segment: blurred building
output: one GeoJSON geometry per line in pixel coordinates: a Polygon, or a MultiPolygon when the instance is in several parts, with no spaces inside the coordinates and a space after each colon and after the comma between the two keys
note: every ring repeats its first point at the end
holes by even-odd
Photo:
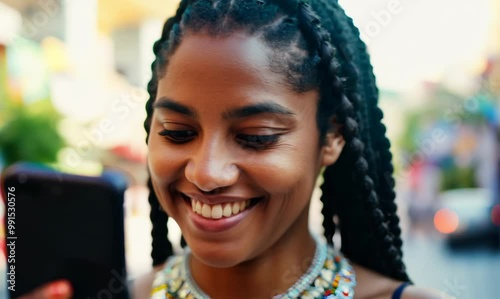
{"type": "MultiPolygon", "coordinates": [[[[164,20],[175,12],[179,0],[162,1],[158,0],[137,1],[133,0],[0,0],[0,131],[11,118],[9,107],[21,106],[29,110],[38,109],[37,104],[41,102],[49,102],[61,117],[58,130],[67,144],[60,150],[56,166],[67,172],[94,174],[100,172],[103,167],[117,168],[127,173],[132,187],[127,194],[127,213],[141,213],[140,217],[127,217],[127,233],[133,236],[127,245],[128,262],[132,274],[141,269],[148,269],[151,263],[148,259],[150,239],[147,233],[150,229],[147,198],[148,190],[140,186],[145,183],[146,175],[145,159],[146,155],[145,136],[143,122],[146,116],[144,106],[148,97],[145,87],[151,76],[151,64],[154,59],[152,48],[154,42],[159,38],[164,20]]],[[[0,172],[5,165],[0,141],[0,172]]],[[[28,139],[22,134],[17,135],[25,143],[28,139]]],[[[30,148],[37,149],[41,144],[30,144],[30,148]]],[[[0,298],[5,295],[0,291],[0,298]]]]}
{"type": "MultiPolygon", "coordinates": [[[[148,97],[145,88],[151,77],[151,63],[154,59],[152,45],[160,35],[164,20],[175,12],[178,1],[165,1],[150,0],[138,2],[133,0],[120,1],[114,0],[74,0],[70,1],[58,0],[0,0],[0,58],[5,60],[6,77],[3,82],[11,92],[10,102],[17,98],[27,104],[48,98],[62,117],[60,130],[69,146],[61,150],[59,161],[61,169],[72,172],[92,172],[106,165],[122,167],[133,176],[136,183],[144,181],[145,133],[142,124],[146,115],[144,105],[148,97]],[[33,92],[33,82],[39,82],[40,88],[33,92]],[[34,55],[26,55],[27,46],[34,55]]],[[[0,116],[0,128],[3,121],[0,116]]]]}

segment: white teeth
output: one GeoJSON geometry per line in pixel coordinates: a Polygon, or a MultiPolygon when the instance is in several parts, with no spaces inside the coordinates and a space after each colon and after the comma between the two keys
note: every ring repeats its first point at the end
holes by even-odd
{"type": "Polygon", "coordinates": [[[228,203],[224,205],[223,214],[224,217],[228,217],[231,216],[232,212],[232,208],[230,203],[228,203]]]}
{"type": "Polygon", "coordinates": [[[212,207],[211,214],[212,218],[217,219],[223,218],[222,217],[223,213],[222,212],[222,206],[219,204],[212,207]]]}
{"type": "Polygon", "coordinates": [[[198,201],[196,201],[195,206],[195,211],[196,213],[201,214],[202,210],[202,207],[200,202],[198,201]]]}
{"type": "Polygon", "coordinates": [[[219,219],[223,217],[231,217],[232,215],[236,215],[244,211],[250,204],[250,200],[243,201],[230,203],[220,204],[213,205],[213,206],[191,199],[191,205],[194,212],[198,214],[203,216],[204,218],[219,219]]]}
{"type": "Polygon", "coordinates": [[[236,203],[233,203],[232,210],[233,214],[235,215],[239,213],[240,209],[240,205],[237,201],[236,203]]]}
{"type": "Polygon", "coordinates": [[[212,210],[210,206],[206,204],[204,204],[202,208],[202,213],[203,217],[208,218],[212,217],[211,216],[211,210],[212,210]]]}

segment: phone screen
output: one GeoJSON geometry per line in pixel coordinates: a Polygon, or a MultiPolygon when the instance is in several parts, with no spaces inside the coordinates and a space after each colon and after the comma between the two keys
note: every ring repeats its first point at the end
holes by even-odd
{"type": "MultiPolygon", "coordinates": [[[[15,291],[10,290],[11,298],[18,297],[45,283],[64,278],[70,280],[75,292],[74,298],[126,298],[126,275],[124,258],[123,213],[123,190],[118,190],[101,179],[66,175],[56,175],[25,173],[17,173],[5,179],[4,188],[15,187],[15,191],[10,193],[15,195],[15,239],[7,233],[7,252],[9,252],[9,242],[15,242],[15,258],[8,254],[7,273],[14,265],[15,273],[15,291]]],[[[9,221],[13,217],[6,217],[7,229],[9,221]]]]}

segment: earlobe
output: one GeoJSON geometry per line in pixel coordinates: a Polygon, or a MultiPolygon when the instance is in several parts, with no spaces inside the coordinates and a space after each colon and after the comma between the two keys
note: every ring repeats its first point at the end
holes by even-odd
{"type": "Polygon", "coordinates": [[[326,140],[323,146],[322,151],[322,166],[329,166],[335,163],[338,159],[345,145],[345,141],[342,135],[336,132],[330,132],[326,134],[326,140]]]}

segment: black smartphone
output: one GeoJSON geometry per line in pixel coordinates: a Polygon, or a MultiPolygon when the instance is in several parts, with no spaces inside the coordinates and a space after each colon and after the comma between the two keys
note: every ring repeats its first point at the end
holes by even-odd
{"type": "Polygon", "coordinates": [[[7,268],[7,286],[11,298],[16,298],[25,294],[46,283],[61,279],[68,279],[73,287],[75,299],[86,298],[113,298],[128,299],[124,242],[124,195],[127,185],[125,177],[116,171],[105,171],[100,177],[94,177],[65,174],[37,164],[23,163],[8,167],[2,174],[2,189],[5,206],[5,224],[7,268]]]}

